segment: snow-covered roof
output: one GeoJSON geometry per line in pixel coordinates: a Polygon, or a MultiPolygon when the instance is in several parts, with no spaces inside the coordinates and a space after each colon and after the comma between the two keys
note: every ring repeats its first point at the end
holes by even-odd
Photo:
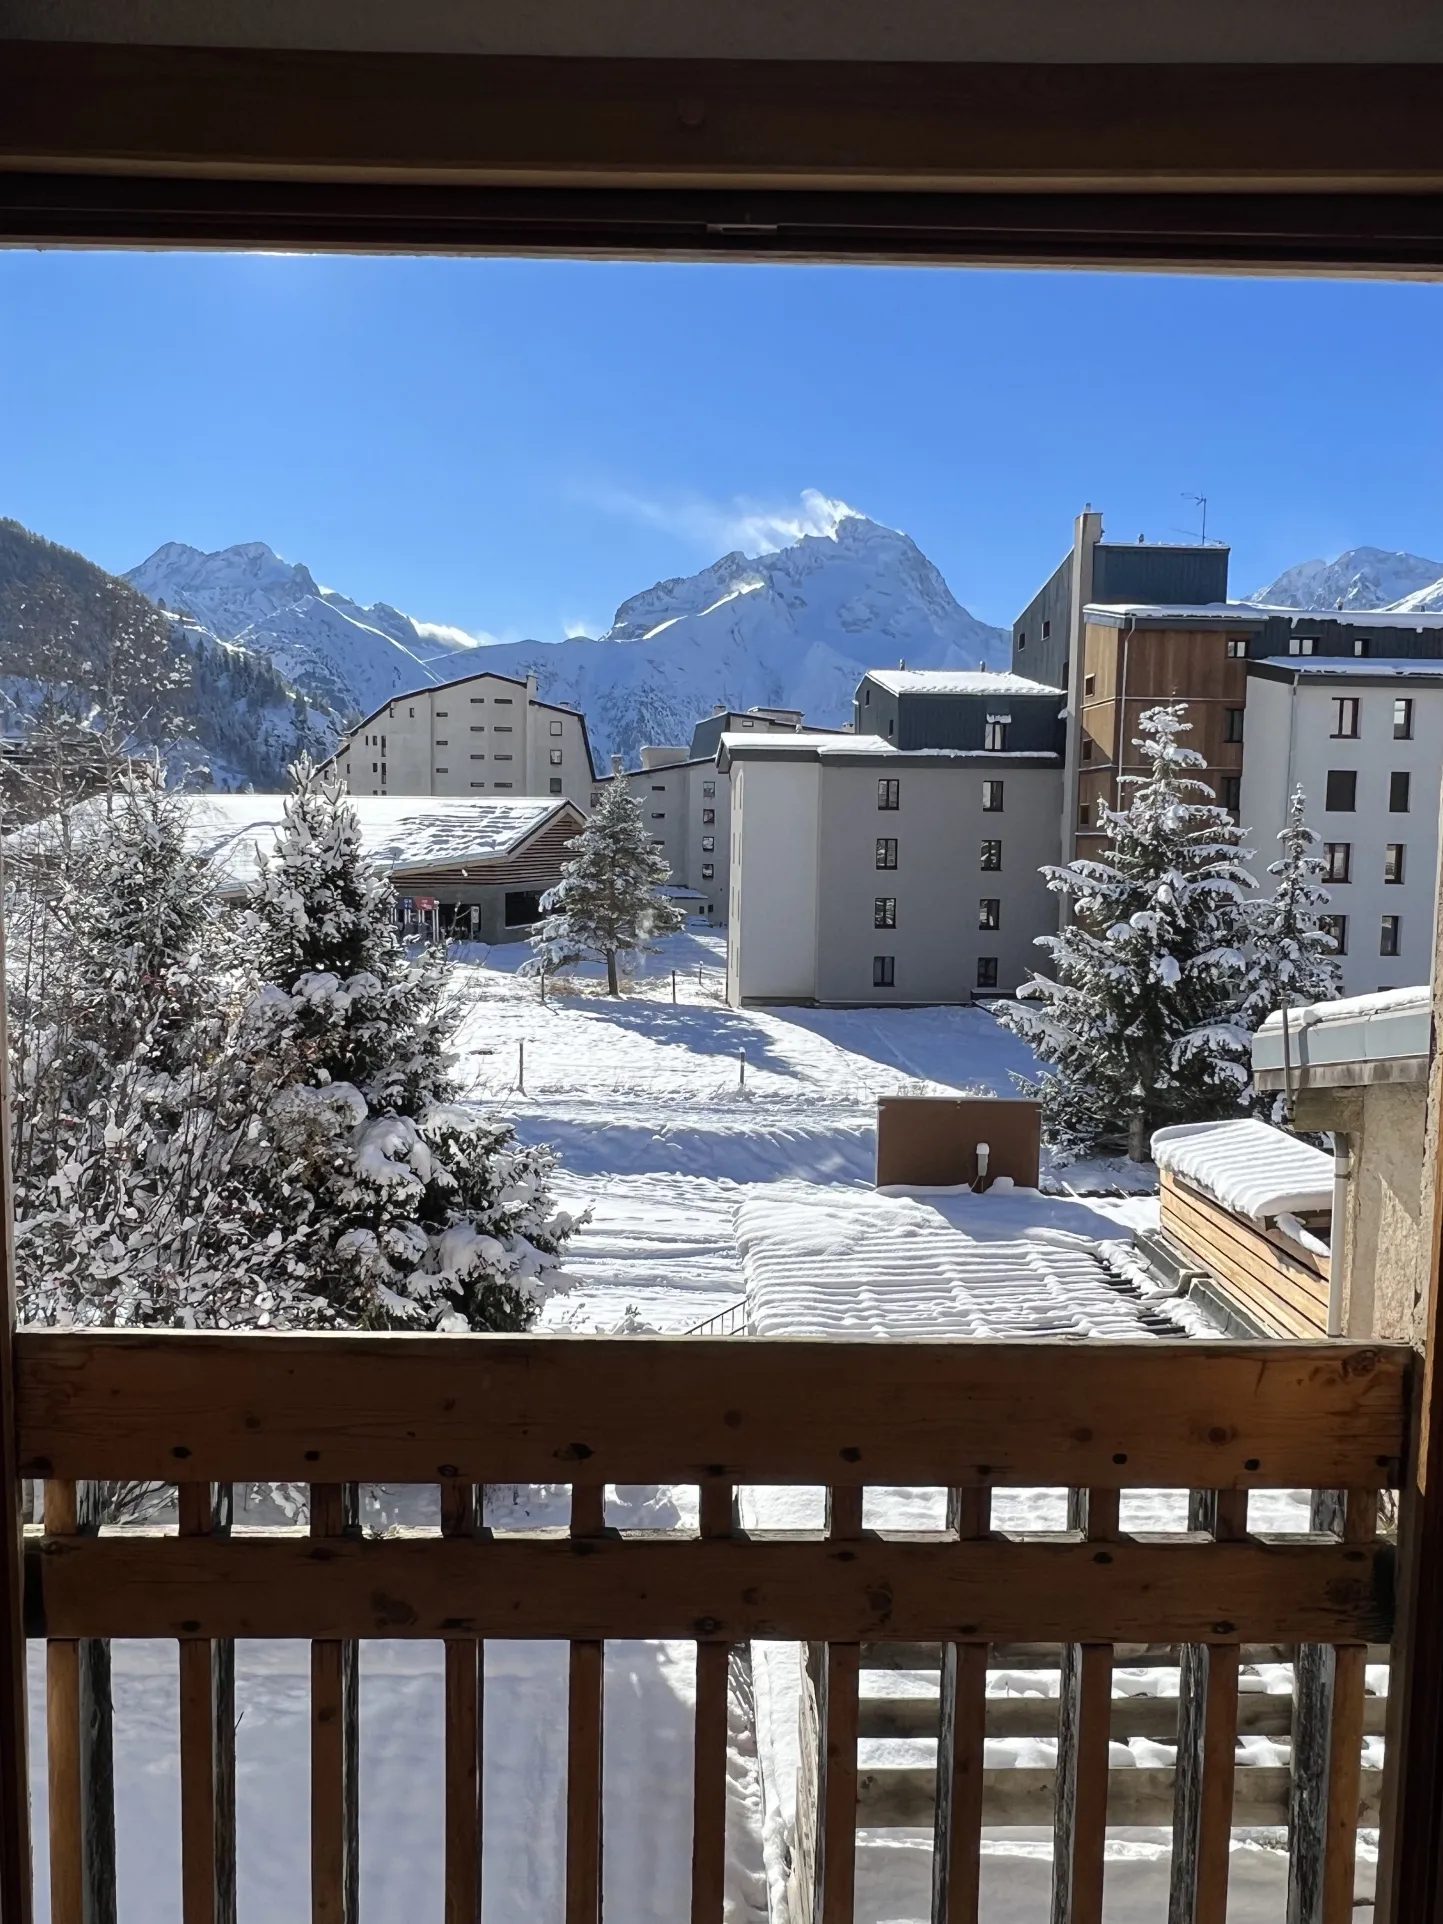
{"type": "Polygon", "coordinates": [[[860,736],[835,732],[799,731],[795,732],[779,731],[760,734],[730,731],[719,736],[719,751],[734,752],[741,749],[784,759],[799,753],[824,754],[899,754],[894,743],[881,736],[860,736]]]}
{"type": "MultiPolygon", "coordinates": [[[[1369,1064],[1426,1065],[1432,1043],[1432,991],[1426,984],[1299,1006],[1288,1010],[1288,1063],[1299,1080],[1318,1080],[1317,1072],[1331,1068],[1339,1073],[1327,1079],[1361,1080],[1369,1064]]],[[[1282,1011],[1270,1014],[1253,1037],[1252,1055],[1254,1071],[1274,1078],[1285,1069],[1282,1011]]]]}
{"type": "Polygon", "coordinates": [[[836,734],[786,733],[764,736],[728,733],[719,737],[718,764],[726,771],[732,758],[789,760],[816,759],[835,761],[855,760],[875,763],[880,757],[901,763],[981,761],[991,765],[1009,762],[1052,768],[1061,767],[1061,756],[1054,751],[1036,747],[999,750],[983,748],[944,748],[898,749],[893,742],[882,736],[836,734]]]}
{"type": "Polygon", "coordinates": [[[1102,619],[1136,617],[1158,620],[1172,618],[1193,621],[1248,622],[1255,626],[1269,618],[1283,618],[1304,628],[1326,622],[1370,628],[1389,627],[1417,631],[1443,628],[1443,614],[1430,618],[1423,613],[1380,610],[1308,610],[1240,601],[1199,604],[1163,604],[1143,602],[1091,603],[1083,610],[1087,617],[1102,619]]]}
{"type": "Polygon", "coordinates": [[[1157,1165],[1204,1191],[1230,1210],[1261,1225],[1282,1214],[1331,1209],[1334,1177],[1333,1160],[1328,1154],[1259,1120],[1239,1120],[1177,1125],[1154,1132],[1151,1151],[1157,1165]]]}
{"type": "Polygon", "coordinates": [[[744,1269],[749,1329],[755,1334],[848,1338],[896,1338],[1097,1336],[1136,1339],[1157,1331],[1143,1300],[1104,1258],[1103,1247],[1081,1235],[1035,1227],[1041,1201],[1034,1191],[898,1195],[838,1187],[822,1196],[781,1184],[742,1202],[736,1230],[744,1269]]]}
{"type": "MultiPolygon", "coordinates": [[[[506,856],[559,811],[573,805],[553,798],[514,798],[354,797],[351,803],[359,819],[364,850],[369,859],[385,871],[420,869],[494,860],[506,856]]],[[[269,853],[287,798],[283,793],[197,795],[189,800],[189,836],[193,848],[215,863],[219,887],[228,891],[246,886],[258,872],[257,844],[261,854],[269,853]]]]}
{"type": "Polygon", "coordinates": [[[1063,691],[1057,687],[1041,683],[1008,671],[956,671],[952,670],[918,671],[900,670],[869,670],[866,678],[894,694],[977,695],[1007,695],[1060,697],[1063,691]]]}
{"type": "Polygon", "coordinates": [[[1262,657],[1249,665],[1289,671],[1303,677],[1336,677],[1364,679],[1395,676],[1438,680],[1443,679],[1443,658],[1393,658],[1345,656],[1289,656],[1262,657]]]}

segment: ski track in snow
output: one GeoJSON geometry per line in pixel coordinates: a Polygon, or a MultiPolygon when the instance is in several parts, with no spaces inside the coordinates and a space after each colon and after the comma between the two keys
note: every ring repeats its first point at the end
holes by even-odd
{"type": "MultiPolygon", "coordinates": [[[[983,1009],[734,1011],[724,1003],[724,936],[696,926],[668,942],[616,1003],[588,973],[542,1005],[535,983],[517,975],[525,946],[456,951],[459,1071],[471,1098],[560,1152],[559,1200],[589,1217],[567,1252],[571,1287],[546,1304],[544,1328],[614,1329],[629,1307],[656,1330],[687,1330],[743,1294],[735,1217],[750,1196],[820,1201],[843,1185],[871,1191],[876,1097],[892,1093],[1010,1092],[1030,1053],[983,1009]]],[[[690,1645],[627,1643],[607,1646],[606,1912],[628,1924],[671,1924],[688,1914],[694,1656],[690,1645]]],[[[407,1924],[441,1917],[443,1676],[440,1645],[370,1642],[362,1645],[362,1904],[369,1924],[407,1924]]],[[[493,1643],[487,1648],[486,1924],[562,1924],[567,1655],[560,1643],[493,1643]]],[[[303,1924],[309,1910],[307,1656],[304,1645],[251,1643],[238,1649],[239,1912],[242,1924],[303,1924]]],[[[115,1643],[120,1924],[180,1924],[175,1655],[168,1645],[115,1643]]],[[[762,1924],[776,1848],[776,1809],[763,1810],[762,1776],[777,1763],[756,1757],[747,1676],[734,1674],[729,1795],[729,1924],[762,1924]]],[[[857,1919],[902,1924],[930,1915],[930,1840],[904,1832],[859,1837],[857,1919]]],[[[988,1924],[1045,1918],[1050,1842],[1010,1833],[989,1847],[984,1886],[988,1924]]],[[[1126,1924],[1154,1914],[1167,1857],[1154,1838],[1109,1843],[1109,1920],[1126,1924]]],[[[664,1529],[695,1518],[694,1490],[614,1491],[609,1521],[664,1529]]],[[[1038,1220],[1134,1224],[1153,1208],[1136,1196],[1040,1204],[1038,1220]]],[[[998,1519],[1022,1527],[1058,1527],[1062,1492],[1000,1493],[998,1519]]],[[[868,1521],[931,1523],[939,1492],[871,1492],[868,1521]]],[[[32,1734],[38,1835],[45,1810],[43,1651],[32,1647],[32,1734]]],[[[776,1523],[809,1524],[821,1492],[750,1493],[776,1523]]],[[[520,1494],[522,1523],[565,1523],[566,1493],[520,1494]]],[[[1234,1852],[1240,1889],[1275,1894],[1276,1879],[1234,1852]]],[[[43,1918],[47,1867],[37,1854],[43,1918]]],[[[1239,1917],[1271,1916],[1249,1900],[1239,1917]]]]}

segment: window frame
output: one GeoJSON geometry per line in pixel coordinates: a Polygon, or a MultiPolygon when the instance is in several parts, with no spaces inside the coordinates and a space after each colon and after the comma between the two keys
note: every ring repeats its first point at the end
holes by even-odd
{"type": "Polygon", "coordinates": [[[899,857],[898,837],[875,837],[875,867],[877,871],[893,872],[897,870],[899,857]]]}
{"type": "Polygon", "coordinates": [[[984,779],[982,783],[982,796],[981,803],[982,813],[1004,813],[1004,785],[1002,779],[984,779]]]}
{"type": "Polygon", "coordinates": [[[1385,886],[1401,885],[1405,882],[1406,859],[1406,844],[1399,842],[1385,844],[1385,853],[1383,879],[1385,886]]]}
{"type": "Polygon", "coordinates": [[[1328,769],[1325,776],[1325,790],[1324,813],[1357,813],[1357,770],[1343,769],[1328,769]],[[1333,800],[1335,784],[1350,784],[1347,791],[1349,798],[1346,803],[1333,800]]]}
{"type": "Polygon", "coordinates": [[[1338,958],[1346,957],[1348,951],[1347,942],[1349,917],[1345,914],[1329,913],[1318,918],[1318,925],[1321,930],[1332,937],[1335,945],[1330,954],[1338,958]]]}
{"type": "Polygon", "coordinates": [[[1395,959],[1401,954],[1401,928],[1402,916],[1398,913],[1386,913],[1381,917],[1379,957],[1395,959]]]}
{"type": "Polygon", "coordinates": [[[895,955],[873,955],[872,988],[895,988],[895,955]]]}
{"type": "Polygon", "coordinates": [[[979,956],[976,959],[975,982],[974,986],[977,991],[994,990],[999,987],[999,958],[979,956]]]}
{"type": "Polygon", "coordinates": [[[1361,718],[1361,698],[1356,696],[1336,695],[1330,698],[1333,711],[1333,725],[1328,738],[1332,740],[1360,740],[1361,718]]]}
{"type": "Polygon", "coordinates": [[[993,932],[1000,930],[1001,898],[979,898],[978,918],[977,926],[979,930],[993,932]]]}
{"type": "Polygon", "coordinates": [[[1412,741],[1414,734],[1414,698],[1405,696],[1394,697],[1393,706],[1393,740],[1412,741]]]}
{"type": "Polygon", "coordinates": [[[1323,843],[1323,880],[1331,885],[1345,885],[1351,883],[1351,871],[1352,843],[1348,841],[1323,843]]]}
{"type": "Polygon", "coordinates": [[[1244,741],[1245,719],[1245,707],[1227,706],[1224,711],[1224,742],[1228,745],[1242,745],[1244,741]]]}
{"type": "Polygon", "coordinates": [[[900,779],[895,777],[879,777],[877,784],[877,808],[879,812],[896,812],[900,810],[900,779]]]}
{"type": "Polygon", "coordinates": [[[897,925],[896,918],[896,908],[897,898],[893,896],[874,897],[874,929],[895,930],[897,925]]]}
{"type": "Polygon", "coordinates": [[[1002,872],[1002,838],[983,838],[979,850],[979,872],[998,873],[1002,872]],[[989,858],[989,853],[994,849],[996,854],[995,862],[989,858]]]}

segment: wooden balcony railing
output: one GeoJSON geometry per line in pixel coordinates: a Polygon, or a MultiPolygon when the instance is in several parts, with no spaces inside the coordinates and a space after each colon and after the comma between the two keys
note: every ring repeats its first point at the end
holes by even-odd
{"type": "Polygon", "coordinates": [[[481,1917],[482,1647],[486,1639],[558,1638],[571,1644],[565,1885],[567,1924],[597,1924],[601,1908],[603,1648],[606,1639],[689,1639],[698,1645],[691,1919],[723,1918],[728,1650],[755,1637],[817,1645],[812,1913],[818,1924],[852,1924],[862,1646],[933,1645],[940,1668],[934,1919],[969,1924],[978,1916],[989,1646],[1060,1646],[1055,1822],[1055,1924],[1096,1924],[1101,1917],[1114,1645],[1166,1647],[1182,1665],[1173,1824],[1173,1924],[1223,1924],[1244,1645],[1296,1648],[1311,1722],[1294,1728],[1293,1881],[1298,1924],[1343,1924],[1352,1914],[1368,1649],[1393,1638],[1394,1546],[1377,1535],[1378,1492],[1398,1485],[1406,1446],[1412,1352],[1384,1346],[1086,1342],[894,1344],[608,1338],[289,1336],[21,1332],[15,1345],[17,1469],[44,1482],[43,1522],[25,1538],[26,1633],[48,1640],[49,1833],[54,1924],[95,1918],[95,1801],[108,1767],[105,1730],[86,1709],[105,1638],[173,1639],[179,1652],[184,1924],[228,1924],[234,1916],[233,1639],[311,1640],[311,1911],[318,1924],[354,1924],[358,1876],[356,1639],[442,1639],[446,1647],[445,1803],[448,1924],[481,1917]],[[606,1485],[699,1485],[698,1533],[625,1535],[604,1527],[606,1485]],[[480,1526],[477,1491],[491,1483],[571,1484],[570,1532],[489,1534],[480,1526]],[[178,1485],[178,1528],[95,1530],[85,1520],[89,1486],[136,1479],[178,1485]],[[782,1536],[737,1527],[738,1485],[824,1485],[826,1530],[782,1536]],[[357,1526],[357,1484],[437,1484],[441,1528],[365,1537],[357,1526]],[[863,1527],[867,1485],[946,1488],[947,1529],[894,1535],[863,1527]],[[231,1531],[229,1487],[258,1480],[311,1486],[308,1528],[231,1531]],[[1068,1531],[1021,1537],[991,1528],[992,1491],[1038,1484],[1072,1491],[1068,1531]],[[1283,1538],[1248,1531],[1248,1492],[1278,1487],[1323,1490],[1312,1534],[1283,1538]],[[1120,1529],[1121,1493],[1137,1487],[1193,1491],[1189,1531],[1141,1536],[1120,1529]]]}

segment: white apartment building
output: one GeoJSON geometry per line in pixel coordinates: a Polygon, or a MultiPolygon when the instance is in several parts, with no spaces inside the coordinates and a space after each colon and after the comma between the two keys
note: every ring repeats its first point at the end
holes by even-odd
{"type": "Polygon", "coordinates": [[[747,711],[718,710],[695,726],[690,746],[648,746],[641,751],[641,766],[623,775],[640,804],[654,845],[666,858],[674,882],[697,892],[697,912],[714,922],[725,922],[730,888],[730,781],[717,765],[719,742],[728,732],[795,735],[802,724],[801,711],[755,707],[747,711]]]}
{"type": "Polygon", "coordinates": [[[367,717],[346,737],[333,760],[351,794],[385,796],[542,796],[566,798],[587,811],[592,806],[595,775],[584,716],[574,710],[538,700],[535,676],[521,680],[484,671],[398,696],[367,717]]]}
{"type": "Polygon", "coordinates": [[[894,749],[882,738],[799,733],[787,737],[726,734],[720,744],[719,769],[731,782],[728,996],[734,1006],[767,1002],[838,1005],[960,1004],[1017,989],[1037,960],[1034,937],[1055,925],[1055,909],[1039,869],[1058,860],[1063,780],[1062,753],[1032,750],[894,749]]]}
{"type": "Polygon", "coordinates": [[[1432,965],[1438,852],[1440,779],[1443,775],[1443,659],[1348,660],[1320,655],[1249,661],[1239,813],[1263,882],[1295,786],[1306,793],[1308,823],[1322,836],[1326,886],[1330,892],[1346,997],[1428,981],[1432,965]]]}

